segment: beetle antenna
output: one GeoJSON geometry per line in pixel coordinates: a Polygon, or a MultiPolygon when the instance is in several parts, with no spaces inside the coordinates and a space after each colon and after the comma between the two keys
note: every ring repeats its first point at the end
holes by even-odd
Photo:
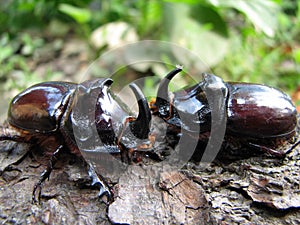
{"type": "MultiPolygon", "coordinates": [[[[162,114],[166,114],[170,111],[167,109],[165,110],[161,110],[162,109],[167,108],[165,107],[169,108],[170,103],[169,99],[168,90],[168,86],[172,78],[177,74],[182,71],[182,66],[176,66],[176,68],[169,72],[162,80],[159,85],[158,91],[157,92],[156,105],[159,110],[160,108],[160,112],[162,114]]],[[[162,115],[165,116],[167,115],[162,115]]]]}
{"type": "Polygon", "coordinates": [[[138,138],[143,139],[147,138],[150,131],[151,112],[147,101],[143,93],[139,87],[134,83],[131,83],[129,86],[135,95],[136,99],[137,99],[139,112],[138,116],[135,120],[130,123],[130,127],[133,134],[138,138]]]}

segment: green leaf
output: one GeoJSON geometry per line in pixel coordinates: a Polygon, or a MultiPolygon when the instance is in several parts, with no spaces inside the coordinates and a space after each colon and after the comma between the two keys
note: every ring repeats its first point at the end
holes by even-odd
{"type": "Polygon", "coordinates": [[[254,26],[260,29],[267,35],[271,37],[275,36],[275,31],[277,30],[278,26],[277,16],[280,10],[279,6],[275,3],[269,0],[248,0],[250,1],[242,0],[206,0],[216,7],[230,7],[235,9],[245,14],[250,21],[254,24],[254,26]]]}
{"type": "Polygon", "coordinates": [[[2,48],[0,52],[0,62],[1,62],[13,55],[13,48],[10,46],[6,46],[2,47],[2,48]]]}
{"type": "MultiPolygon", "coordinates": [[[[192,7],[182,4],[174,4],[168,8],[168,14],[165,15],[166,19],[166,31],[170,36],[170,40],[175,43],[190,50],[198,56],[202,62],[197,62],[198,64],[212,66],[217,64],[225,55],[227,53],[229,40],[227,34],[227,25],[219,15],[213,8],[198,4],[192,7]],[[180,16],[178,16],[178,12],[180,12],[180,16]]],[[[182,55],[178,54],[176,57],[188,67],[190,62],[182,55]]]]}
{"type": "Polygon", "coordinates": [[[299,63],[300,63],[300,49],[297,49],[293,51],[293,56],[296,62],[299,63]]]}
{"type": "Polygon", "coordinates": [[[141,17],[138,21],[139,31],[140,34],[144,34],[150,31],[152,31],[152,29],[157,29],[157,27],[160,27],[162,12],[162,3],[158,1],[139,1],[139,5],[138,8],[141,13],[141,17]]]}
{"type": "Polygon", "coordinates": [[[162,12],[161,10],[161,6],[160,2],[156,1],[151,1],[147,2],[147,7],[144,13],[147,18],[148,24],[150,24],[150,25],[159,23],[161,20],[161,16],[162,12]]]}
{"type": "Polygon", "coordinates": [[[68,15],[81,24],[86,23],[90,21],[92,17],[90,10],[76,7],[68,4],[62,4],[64,3],[58,5],[60,6],[58,7],[60,11],[68,15]]]}
{"type": "Polygon", "coordinates": [[[198,4],[199,2],[199,0],[165,0],[165,2],[178,3],[193,4],[198,4]]]}

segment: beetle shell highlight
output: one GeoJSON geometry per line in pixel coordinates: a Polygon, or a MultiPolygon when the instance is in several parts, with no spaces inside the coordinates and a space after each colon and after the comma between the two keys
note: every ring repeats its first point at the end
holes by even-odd
{"type": "Polygon", "coordinates": [[[289,137],[295,132],[295,128],[297,124],[296,114],[297,115],[296,109],[289,96],[279,90],[264,85],[241,83],[231,83],[228,85],[229,93],[227,115],[227,131],[240,136],[246,136],[254,138],[289,137]]]}
{"type": "Polygon", "coordinates": [[[59,126],[60,120],[66,109],[68,105],[70,98],[73,94],[77,84],[62,82],[46,82],[39,84],[35,85],[27,89],[19,94],[12,100],[8,113],[8,122],[12,125],[18,128],[32,132],[36,132],[43,133],[53,132],[57,130],[59,126]]]}

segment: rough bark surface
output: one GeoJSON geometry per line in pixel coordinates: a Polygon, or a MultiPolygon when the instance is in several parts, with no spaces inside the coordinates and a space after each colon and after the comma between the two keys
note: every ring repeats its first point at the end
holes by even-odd
{"type": "MultiPolygon", "coordinates": [[[[63,156],[51,174],[50,179],[44,183],[39,204],[32,204],[32,190],[45,166],[43,161],[37,155],[32,153],[28,145],[9,142],[1,142],[0,147],[0,169],[1,173],[0,182],[0,224],[7,224],[278,224],[300,224],[300,146],[298,145],[289,152],[284,159],[275,158],[264,154],[246,159],[236,160],[226,164],[217,160],[208,167],[203,167],[190,162],[180,171],[159,167],[155,165],[150,166],[134,165],[127,168],[114,186],[115,197],[113,202],[109,204],[97,197],[98,192],[97,188],[90,186],[91,179],[87,176],[86,170],[82,161],[67,153],[63,156]]],[[[293,146],[285,146],[286,149],[293,146]]]]}

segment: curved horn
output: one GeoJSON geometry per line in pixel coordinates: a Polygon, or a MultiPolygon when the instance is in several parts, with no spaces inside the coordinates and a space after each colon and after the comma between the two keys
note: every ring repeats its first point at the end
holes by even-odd
{"type": "Polygon", "coordinates": [[[170,81],[175,75],[182,71],[182,66],[176,66],[176,68],[174,69],[165,76],[160,83],[159,86],[157,93],[156,101],[156,105],[162,115],[162,116],[166,116],[169,110],[160,110],[166,108],[166,106],[168,107],[170,103],[169,104],[168,87],[170,81]]]}
{"type": "Polygon", "coordinates": [[[130,123],[130,127],[133,134],[138,138],[143,139],[147,138],[150,131],[151,112],[150,111],[147,100],[141,90],[135,83],[131,83],[129,86],[135,95],[136,99],[137,99],[139,112],[138,116],[135,120],[130,123]]]}

